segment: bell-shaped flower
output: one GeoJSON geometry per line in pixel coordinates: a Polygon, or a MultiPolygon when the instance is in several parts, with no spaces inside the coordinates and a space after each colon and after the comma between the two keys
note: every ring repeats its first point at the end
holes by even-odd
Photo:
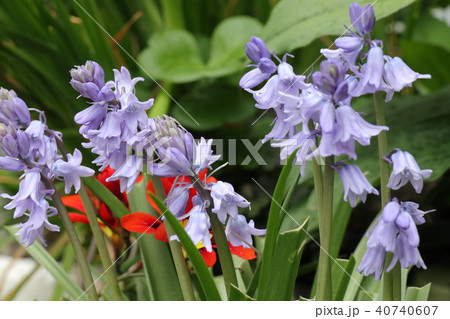
{"type": "Polygon", "coordinates": [[[254,221],[250,220],[248,224],[244,215],[238,215],[237,218],[229,218],[225,231],[228,240],[232,246],[242,246],[245,248],[249,248],[253,244],[252,235],[259,236],[265,235],[266,231],[265,229],[258,229],[254,227],[254,221]]]}
{"type": "Polygon", "coordinates": [[[411,202],[399,202],[395,197],[392,201],[386,204],[376,226],[368,235],[367,250],[357,270],[365,275],[373,274],[376,280],[380,279],[385,259],[386,252],[392,252],[393,256],[392,260],[386,271],[390,271],[395,265],[399,261],[402,268],[407,268],[412,265],[425,269],[427,269],[420,255],[418,248],[420,240],[416,225],[421,224],[425,222],[423,215],[427,213],[418,209],[418,204],[411,202]]]}
{"type": "Polygon", "coordinates": [[[370,144],[371,137],[376,136],[383,130],[389,130],[389,128],[385,126],[379,126],[371,124],[366,121],[351,107],[346,105],[342,105],[337,108],[335,112],[336,122],[336,131],[334,137],[334,142],[345,142],[351,139],[357,140],[360,144],[365,146],[370,144]]]}
{"type": "Polygon", "coordinates": [[[375,22],[375,16],[373,7],[371,4],[367,4],[363,9],[357,2],[350,4],[349,13],[352,24],[356,30],[359,34],[363,35],[367,34],[371,32],[374,26],[375,22]]]}
{"type": "Polygon", "coordinates": [[[393,167],[387,186],[393,190],[397,190],[409,182],[412,184],[416,192],[419,193],[422,191],[423,185],[423,179],[430,177],[432,173],[432,169],[427,169],[421,170],[413,156],[409,153],[405,151],[398,150],[390,156],[387,160],[393,167]]]}
{"type": "Polygon", "coordinates": [[[19,127],[24,126],[29,124],[31,120],[29,109],[23,100],[17,97],[17,94],[12,90],[7,90],[3,88],[0,88],[0,123],[8,125],[11,123],[15,126],[19,127]]]}
{"type": "MultiPolygon", "coordinates": [[[[195,245],[202,243],[205,247],[208,252],[212,251],[211,237],[209,229],[211,225],[209,217],[205,210],[204,204],[193,206],[192,210],[188,213],[189,219],[184,229],[190,237],[195,245]]],[[[172,236],[170,240],[176,239],[178,240],[177,236],[172,236]]]]}
{"type": "Polygon", "coordinates": [[[262,58],[265,58],[270,59],[271,55],[267,47],[267,46],[261,38],[254,36],[250,37],[250,41],[245,44],[245,52],[248,58],[254,62],[259,63],[262,58]]]}
{"type": "Polygon", "coordinates": [[[401,58],[397,57],[392,58],[388,56],[383,56],[386,61],[384,65],[384,78],[388,86],[397,92],[401,90],[405,87],[410,87],[415,80],[420,79],[430,79],[432,75],[426,74],[420,74],[410,69],[401,58]]]}
{"type": "Polygon", "coordinates": [[[383,52],[382,48],[374,44],[370,49],[368,53],[367,59],[367,63],[361,67],[361,71],[359,76],[360,80],[358,84],[355,88],[350,94],[355,97],[363,95],[369,93],[373,93],[385,89],[386,85],[383,81],[383,75],[384,59],[383,52]]]}
{"type": "Polygon", "coordinates": [[[73,185],[76,193],[80,189],[81,183],[80,177],[85,177],[94,175],[94,170],[84,166],[80,165],[82,161],[82,156],[81,152],[77,149],[75,149],[73,155],[68,154],[67,161],[60,159],[55,162],[53,166],[53,174],[58,177],[64,179],[65,183],[65,192],[67,195],[69,193],[73,185]]]}
{"type": "Polygon", "coordinates": [[[26,247],[30,246],[38,237],[44,246],[46,243],[43,235],[44,229],[51,231],[58,231],[60,230],[59,226],[50,223],[48,218],[57,214],[57,212],[55,208],[49,206],[48,202],[42,198],[40,201],[39,205],[35,205],[30,211],[30,215],[28,220],[24,223],[20,223],[17,227],[21,229],[14,235],[20,235],[21,239],[21,243],[24,243],[26,247]]]}
{"type": "Polygon", "coordinates": [[[360,197],[361,201],[365,202],[368,193],[379,195],[378,191],[369,183],[358,166],[353,164],[347,165],[342,163],[338,163],[332,167],[339,173],[344,189],[344,200],[349,202],[352,207],[356,207],[357,197],[360,197]]]}
{"type": "Polygon", "coordinates": [[[81,96],[88,98],[95,102],[110,101],[114,99],[115,95],[111,89],[111,85],[105,85],[104,72],[100,65],[95,62],[91,61],[87,61],[84,66],[76,66],[76,68],[69,70],[72,78],[70,82],[73,88],[81,94],[81,96]]]}
{"type": "Polygon", "coordinates": [[[231,218],[237,218],[238,214],[238,207],[247,207],[251,204],[246,199],[234,191],[234,189],[232,185],[226,182],[219,181],[211,186],[211,196],[214,202],[214,207],[212,210],[212,212],[216,213],[219,219],[223,223],[225,223],[228,216],[231,218]]]}

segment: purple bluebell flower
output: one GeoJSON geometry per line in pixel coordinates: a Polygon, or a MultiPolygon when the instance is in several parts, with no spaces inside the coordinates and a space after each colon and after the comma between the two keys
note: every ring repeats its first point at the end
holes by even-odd
{"type": "Polygon", "coordinates": [[[243,246],[244,248],[248,248],[253,244],[252,235],[259,236],[265,235],[266,231],[265,229],[259,229],[255,228],[253,220],[250,220],[248,224],[244,215],[238,215],[237,218],[230,218],[227,223],[225,231],[227,237],[230,244],[236,247],[243,246]]]}
{"type": "Polygon", "coordinates": [[[346,105],[342,105],[337,108],[335,112],[336,122],[336,127],[337,129],[334,137],[334,141],[346,142],[351,139],[358,141],[362,145],[369,145],[371,137],[376,136],[382,131],[390,129],[385,126],[379,126],[371,124],[366,121],[355,111],[351,107],[346,105]]]}
{"type": "Polygon", "coordinates": [[[258,67],[250,71],[245,74],[242,78],[239,83],[240,86],[245,89],[249,89],[253,88],[269,78],[277,69],[277,67],[271,59],[271,55],[267,48],[267,47],[263,40],[258,37],[252,36],[250,41],[246,43],[246,53],[249,59],[258,64],[255,65],[248,65],[251,66],[258,67]]]}
{"type": "Polygon", "coordinates": [[[39,204],[34,206],[30,211],[30,216],[28,220],[24,223],[20,223],[17,227],[21,229],[15,234],[21,236],[21,243],[25,244],[25,248],[26,247],[30,246],[38,237],[45,246],[46,242],[43,235],[45,229],[52,231],[58,231],[60,230],[59,226],[50,223],[48,218],[57,214],[57,210],[54,208],[49,206],[48,202],[42,198],[39,204]]]}
{"type": "Polygon", "coordinates": [[[367,194],[370,193],[377,195],[379,194],[377,190],[369,183],[358,166],[354,164],[347,165],[341,162],[336,164],[332,167],[339,173],[344,189],[344,200],[349,202],[352,207],[356,207],[357,197],[359,197],[363,203],[366,201],[367,194]]]}
{"type": "Polygon", "coordinates": [[[389,272],[399,260],[402,268],[407,268],[412,265],[425,269],[427,269],[420,255],[418,248],[420,240],[416,225],[423,224],[426,220],[422,217],[427,213],[418,209],[419,205],[412,202],[399,202],[394,198],[391,202],[387,203],[383,210],[382,214],[373,230],[368,235],[367,250],[357,270],[365,275],[373,274],[376,280],[380,279],[385,259],[386,252],[393,252],[393,258],[386,270],[389,272]]]}
{"type": "Polygon", "coordinates": [[[16,127],[20,127],[23,125],[28,125],[31,119],[29,110],[25,103],[22,99],[18,98],[16,93],[12,90],[9,91],[3,88],[0,88],[0,123],[8,125],[11,123],[16,127]]]}
{"type": "Polygon", "coordinates": [[[212,210],[212,212],[216,213],[219,219],[223,223],[225,223],[228,216],[231,218],[237,218],[238,214],[238,207],[248,207],[250,204],[246,199],[234,191],[233,185],[225,182],[219,181],[211,187],[211,196],[214,202],[214,207],[212,210]]]}
{"type": "Polygon", "coordinates": [[[1,153],[0,160],[0,169],[15,171],[23,171],[17,195],[1,194],[0,196],[11,200],[4,208],[8,210],[14,209],[14,218],[28,216],[28,220],[18,225],[22,243],[29,247],[38,237],[44,245],[43,230],[59,231],[59,227],[50,223],[47,218],[57,214],[56,209],[49,206],[47,201],[51,195],[54,195],[54,189],[50,184],[57,177],[64,179],[66,183],[65,188],[66,192],[70,191],[73,184],[78,191],[80,184],[80,176],[90,176],[95,172],[81,165],[81,154],[77,149],[72,157],[69,153],[67,162],[62,160],[62,156],[58,151],[57,143],[62,141],[62,133],[48,129],[44,113],[35,109],[30,109],[38,113],[38,120],[31,120],[30,111],[14,91],[7,91],[1,87],[0,92],[0,149],[1,153]]]}
{"type": "Polygon", "coordinates": [[[397,57],[392,58],[388,56],[383,56],[386,61],[384,65],[384,78],[388,86],[392,88],[394,91],[398,92],[405,87],[410,87],[415,80],[420,79],[430,79],[432,75],[426,74],[420,74],[410,69],[404,62],[401,58],[397,57]]]}
{"type": "Polygon", "coordinates": [[[367,4],[363,9],[357,2],[350,4],[349,12],[350,18],[353,25],[357,32],[363,36],[371,32],[374,26],[375,22],[375,16],[372,4],[367,4]]]}
{"type": "Polygon", "coordinates": [[[321,63],[320,67],[320,71],[315,72],[312,76],[313,82],[314,84],[322,93],[333,96],[334,93],[338,90],[339,86],[343,84],[346,85],[345,80],[345,73],[346,71],[343,65],[332,60],[326,60],[321,63]]]}
{"type": "Polygon", "coordinates": [[[259,63],[262,58],[265,58],[270,59],[271,55],[267,47],[267,46],[261,38],[254,36],[250,37],[250,41],[245,44],[246,49],[245,52],[249,59],[256,63],[259,63]]]}
{"type": "MultiPolygon", "coordinates": [[[[171,177],[184,175],[189,176],[196,176],[202,171],[207,168],[211,168],[211,164],[219,159],[221,155],[213,155],[212,146],[213,139],[207,140],[201,138],[199,142],[196,142],[191,134],[184,129],[177,121],[169,117],[155,119],[154,131],[149,138],[155,141],[149,144],[154,150],[160,162],[147,162],[149,171],[155,175],[165,177],[171,177]]],[[[152,155],[150,150],[147,154],[152,155]]]]}
{"type": "Polygon", "coordinates": [[[367,59],[367,63],[362,66],[361,69],[360,80],[358,84],[355,88],[350,94],[355,97],[363,95],[369,93],[373,93],[385,89],[386,85],[383,80],[384,57],[382,49],[376,43],[372,42],[373,44],[368,53],[367,59]]]}
{"type": "Polygon", "coordinates": [[[409,182],[412,184],[416,192],[419,193],[422,191],[423,185],[423,179],[431,176],[433,170],[427,169],[421,170],[413,156],[409,153],[405,151],[398,150],[386,159],[393,167],[387,186],[393,190],[397,190],[409,182]]]}
{"type": "Polygon", "coordinates": [[[76,68],[69,70],[72,78],[70,83],[75,90],[79,92],[81,96],[91,99],[93,102],[97,102],[112,101],[115,97],[115,96],[111,89],[112,85],[105,85],[104,72],[100,65],[95,62],[91,61],[87,61],[84,66],[76,66],[76,68]]]}
{"type": "MultiPolygon", "coordinates": [[[[208,252],[212,252],[212,247],[210,231],[209,229],[211,225],[210,223],[210,219],[205,209],[205,205],[198,200],[193,199],[194,207],[190,211],[185,217],[190,217],[184,229],[190,237],[194,244],[195,245],[202,243],[208,252]]],[[[178,237],[175,235],[171,236],[170,240],[178,240],[178,237]]]]}
{"type": "Polygon", "coordinates": [[[130,192],[134,186],[137,179],[141,173],[143,168],[144,163],[143,162],[143,158],[139,156],[131,155],[132,156],[127,156],[125,161],[122,166],[119,167],[110,177],[105,180],[108,182],[118,180],[120,181],[120,192],[130,192]]]}

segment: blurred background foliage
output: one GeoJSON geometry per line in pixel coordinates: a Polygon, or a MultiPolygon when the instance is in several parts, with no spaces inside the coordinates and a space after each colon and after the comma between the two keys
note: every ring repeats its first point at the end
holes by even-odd
{"type": "MultiPolygon", "coordinates": [[[[348,12],[349,0],[256,0],[252,1],[234,0],[95,0],[0,0],[0,86],[14,90],[29,106],[44,109],[51,128],[60,130],[69,149],[79,148],[82,141],[72,117],[86,106],[69,84],[71,68],[92,59],[104,67],[107,79],[112,79],[112,69],[125,65],[133,76],[143,76],[146,81],[137,85],[140,99],[155,97],[156,102],[150,113],[151,117],[167,113],[175,117],[198,137],[224,139],[223,160],[238,163],[219,172],[220,177],[236,186],[237,190],[253,203],[248,217],[256,219],[257,226],[265,226],[270,199],[253,182],[252,177],[271,193],[280,170],[279,151],[265,144],[258,150],[267,165],[258,165],[250,155],[241,139],[248,139],[253,146],[269,131],[274,115],[270,112],[259,118],[262,113],[253,107],[251,95],[239,88],[238,82],[249,62],[245,57],[244,45],[251,35],[260,35],[279,56],[288,51],[296,57],[289,59],[297,74],[309,75],[319,68],[320,48],[331,47],[335,35],[342,34],[349,23],[348,12]]],[[[422,236],[421,251],[429,271],[413,270],[410,283],[417,286],[433,281],[430,298],[448,300],[450,296],[449,254],[450,240],[447,230],[450,226],[450,174],[449,170],[450,146],[450,7],[450,0],[379,0],[374,7],[378,20],[373,36],[384,41],[386,53],[402,57],[414,71],[433,75],[431,80],[424,80],[396,95],[386,107],[390,128],[389,140],[392,147],[400,147],[414,154],[421,168],[432,168],[434,173],[422,196],[417,197],[411,188],[394,194],[402,200],[418,201],[424,210],[437,209],[427,217],[428,223],[418,229],[422,236]]],[[[341,200],[340,181],[336,180],[336,228],[333,255],[348,258],[379,209],[378,198],[369,198],[368,203],[353,210],[341,200]]],[[[309,214],[313,216],[308,228],[312,234],[317,233],[311,175],[307,175],[298,187],[288,210],[300,224],[309,214]]],[[[304,295],[311,289],[318,249],[310,242],[303,255],[296,293],[304,295]]],[[[372,183],[377,184],[377,166],[371,147],[363,150],[358,162],[364,169],[372,183]]],[[[3,190],[13,191],[17,186],[17,178],[2,171],[0,177],[3,190]]],[[[360,111],[372,116],[371,100],[363,98],[357,101],[360,111]]],[[[0,225],[10,223],[11,212],[0,213],[0,225]]],[[[86,165],[93,158],[88,150],[83,150],[86,165]]],[[[294,227],[289,219],[285,219],[285,230],[294,227]]],[[[358,1],[363,5],[372,1],[358,1]]]]}

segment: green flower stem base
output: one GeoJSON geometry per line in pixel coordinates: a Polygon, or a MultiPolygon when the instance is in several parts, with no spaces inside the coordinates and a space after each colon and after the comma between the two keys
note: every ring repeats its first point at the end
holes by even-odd
{"type": "MultiPolygon", "coordinates": [[[[191,277],[184,258],[181,246],[179,242],[174,240],[169,240],[169,245],[174,262],[184,300],[187,301],[195,301],[196,299],[194,294],[192,282],[191,277]]],[[[165,199],[165,194],[163,186],[160,178],[153,175],[152,181],[155,192],[157,196],[161,201],[165,199]]],[[[168,222],[164,222],[168,238],[176,234],[168,222]]]]}
{"type": "Polygon", "coordinates": [[[84,252],[82,246],[75,229],[70,218],[66,209],[61,199],[52,182],[43,174],[41,174],[42,181],[46,187],[50,189],[54,189],[54,194],[52,195],[53,203],[56,208],[57,209],[62,222],[70,240],[72,246],[74,250],[75,256],[79,266],[83,281],[86,291],[85,291],[90,301],[98,301],[98,297],[96,289],[93,280],[92,274],[90,270],[89,265],[84,252]]]}
{"type": "Polygon", "coordinates": [[[333,202],[334,178],[334,170],[331,166],[334,162],[334,157],[333,156],[325,158],[325,166],[323,176],[323,185],[320,176],[322,175],[322,171],[318,164],[314,162],[314,176],[316,187],[316,196],[317,200],[320,240],[321,247],[320,251],[319,260],[317,282],[317,289],[316,300],[321,301],[331,301],[332,299],[331,261],[329,253],[331,248],[331,232],[332,224],[333,202]]]}
{"type": "MultiPolygon", "coordinates": [[[[387,186],[389,178],[389,164],[384,159],[388,152],[387,131],[382,131],[378,136],[378,150],[379,156],[380,178],[381,207],[381,211],[385,208],[386,203],[390,201],[390,192],[387,186]]],[[[400,267],[398,264],[388,273],[384,271],[383,278],[383,300],[386,301],[401,300],[401,280],[400,267]]],[[[376,125],[386,125],[383,98],[380,92],[374,94],[374,101],[376,117],[376,125]]],[[[385,270],[389,264],[393,254],[388,254],[386,258],[385,270]]]]}
{"type": "MultiPolygon", "coordinates": [[[[208,208],[206,209],[210,219],[216,245],[223,274],[227,294],[229,297],[231,286],[231,284],[238,286],[236,274],[235,269],[230,250],[229,246],[228,241],[225,234],[223,225],[219,220],[216,214],[212,213],[210,209],[208,208]]],[[[213,201],[208,191],[206,191],[200,183],[201,183],[199,179],[197,179],[194,186],[203,201],[209,201],[210,205],[214,202],[213,201]]]]}
{"type": "Polygon", "coordinates": [[[122,301],[123,299],[122,295],[117,279],[117,275],[112,263],[111,258],[108,251],[105,239],[99,224],[97,220],[97,216],[95,210],[84,185],[81,185],[79,192],[81,198],[88,218],[90,227],[92,231],[100,257],[106,279],[110,290],[115,301],[122,301]]]}

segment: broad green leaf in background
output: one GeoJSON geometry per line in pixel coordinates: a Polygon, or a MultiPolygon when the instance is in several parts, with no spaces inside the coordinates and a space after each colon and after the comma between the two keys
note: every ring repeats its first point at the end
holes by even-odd
{"type": "Polygon", "coordinates": [[[203,78],[205,71],[205,65],[201,58],[195,37],[187,31],[183,30],[167,30],[156,34],[150,39],[148,48],[141,53],[138,60],[145,70],[156,79],[160,79],[175,83],[181,83],[194,81],[203,78]]]}
{"type": "Polygon", "coordinates": [[[225,20],[218,25],[214,31],[211,42],[211,49],[210,58],[207,65],[208,73],[208,77],[217,77],[230,74],[241,70],[244,57],[245,43],[249,41],[252,35],[257,35],[261,32],[262,26],[260,22],[254,18],[243,16],[238,17],[232,17],[225,20]]]}
{"type": "Polygon", "coordinates": [[[242,67],[245,60],[245,43],[249,40],[252,35],[257,35],[263,26],[254,18],[242,16],[243,17],[232,17],[224,20],[217,26],[212,36],[210,57],[208,63],[204,62],[201,56],[208,56],[204,52],[200,52],[200,47],[194,35],[185,30],[166,30],[152,36],[149,41],[149,47],[141,52],[139,57],[139,61],[147,71],[156,79],[176,83],[183,83],[190,82],[209,77],[212,78],[228,75],[239,71],[242,67]]]}
{"type": "MultiPolygon", "coordinates": [[[[286,52],[306,45],[316,38],[327,35],[340,35],[346,32],[344,25],[350,26],[350,20],[348,12],[349,5],[355,0],[282,0],[276,5],[271,14],[268,21],[263,30],[262,35],[263,40],[267,41],[269,50],[277,50],[281,52],[286,52]]],[[[415,0],[379,0],[374,3],[375,16],[378,20],[393,13],[406,6],[412,3],[415,0]]],[[[370,0],[358,1],[362,6],[374,2],[370,0]]]]}
{"type": "Polygon", "coordinates": [[[450,43],[449,39],[450,31],[450,27],[444,22],[437,19],[433,17],[429,14],[423,14],[415,21],[414,28],[410,39],[418,43],[430,44],[433,45],[438,46],[450,52],[450,43]]]}
{"type": "MultiPolygon", "coordinates": [[[[390,149],[399,148],[412,154],[422,169],[432,169],[433,173],[429,180],[436,180],[446,171],[450,168],[450,125],[450,109],[447,104],[450,99],[450,85],[435,93],[425,96],[394,96],[393,100],[385,105],[387,124],[390,129],[388,133],[388,141],[390,149]]],[[[374,160],[374,152],[376,148],[376,143],[368,147],[360,148],[357,164],[361,166],[363,172],[369,172],[368,179],[371,183],[376,182],[377,178],[378,163],[374,160]]],[[[367,112],[365,119],[371,123],[375,123],[373,112],[373,104],[369,101],[366,105],[365,109],[357,111],[367,112]]]]}
{"type": "Polygon", "coordinates": [[[234,88],[227,86],[212,85],[201,90],[197,90],[181,98],[179,102],[188,113],[176,105],[173,109],[173,115],[183,126],[197,130],[211,130],[222,126],[225,124],[239,123],[248,119],[256,112],[256,108],[251,107],[250,96],[239,96],[238,91],[234,88]],[[196,122],[191,119],[194,118],[196,122]]]}

